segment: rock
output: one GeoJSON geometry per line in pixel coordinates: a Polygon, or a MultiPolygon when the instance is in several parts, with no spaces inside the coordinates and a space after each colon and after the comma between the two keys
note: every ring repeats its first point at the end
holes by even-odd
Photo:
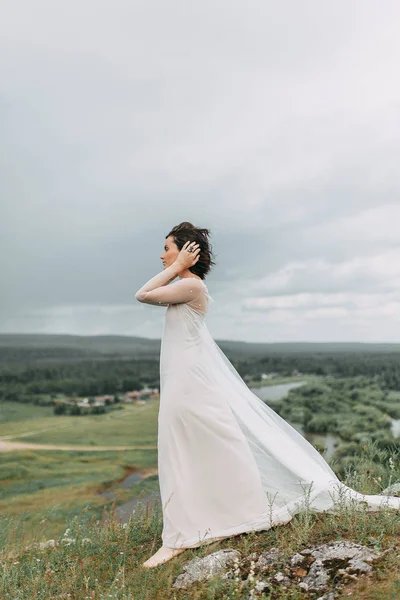
{"type": "Polygon", "coordinates": [[[391,485],[383,490],[379,495],[383,495],[384,496],[386,495],[391,496],[397,493],[400,493],[400,482],[396,482],[391,485]]]}
{"type": "Polygon", "coordinates": [[[234,578],[234,573],[232,569],[230,569],[221,575],[221,579],[226,580],[230,580],[234,578]]]}
{"type": "Polygon", "coordinates": [[[260,593],[264,591],[265,589],[269,587],[269,586],[268,582],[260,580],[260,581],[257,582],[254,587],[255,591],[259,592],[260,593]]]}
{"type": "Polygon", "coordinates": [[[334,591],[331,591],[316,599],[318,600],[335,600],[335,599],[337,595],[334,591]]]}
{"type": "MultiPolygon", "coordinates": [[[[326,544],[309,549],[306,555],[310,555],[316,559],[311,566],[307,574],[298,586],[307,591],[312,590],[319,591],[323,591],[328,587],[333,575],[339,575],[343,577],[349,577],[353,574],[367,573],[371,572],[372,568],[368,562],[375,560],[382,554],[356,543],[345,541],[339,541],[326,544]]],[[[305,554],[304,551],[300,554],[305,554]]]]}
{"type": "Polygon", "coordinates": [[[305,560],[305,556],[303,554],[295,553],[290,559],[290,563],[293,567],[302,565],[305,560]]]}
{"type": "Polygon", "coordinates": [[[261,553],[257,561],[254,566],[255,572],[262,572],[270,570],[274,566],[284,560],[284,553],[276,548],[272,548],[272,549],[266,552],[261,553]]]}
{"type": "Polygon", "coordinates": [[[258,594],[265,592],[266,592],[271,588],[271,584],[265,581],[259,581],[255,583],[254,587],[246,597],[244,597],[244,600],[255,600],[259,597],[258,594]],[[254,596],[256,592],[257,596],[254,596]]]}
{"type": "Polygon", "coordinates": [[[309,572],[299,584],[299,587],[307,591],[312,590],[321,591],[325,590],[328,586],[330,580],[330,576],[328,571],[324,567],[322,561],[316,561],[311,567],[309,572]]]}
{"type": "Polygon", "coordinates": [[[244,597],[244,600],[255,600],[260,597],[259,596],[258,594],[260,594],[264,592],[269,592],[267,591],[271,589],[271,584],[265,581],[257,581],[254,586],[246,597],[244,597]]]}
{"type": "Polygon", "coordinates": [[[233,565],[235,558],[240,559],[240,552],[229,548],[226,548],[210,554],[202,558],[196,557],[183,566],[185,572],[178,576],[172,587],[181,588],[186,588],[198,581],[205,581],[218,574],[222,575],[226,574],[227,568],[233,565]]]}
{"type": "Polygon", "coordinates": [[[268,572],[268,580],[283,587],[296,586],[306,592],[324,594],[317,600],[334,600],[341,586],[345,581],[356,579],[358,574],[369,574],[372,570],[371,563],[389,551],[377,551],[349,541],[337,541],[308,548],[294,554],[287,559],[284,553],[276,548],[260,554],[253,553],[240,559],[240,553],[232,548],[224,549],[213,553],[203,558],[195,558],[183,567],[185,572],[178,576],[173,586],[180,588],[186,588],[197,581],[204,581],[215,575],[220,575],[222,579],[232,579],[237,576],[243,581],[246,573],[250,570],[249,580],[253,581],[259,579],[255,585],[260,587],[251,592],[262,591],[270,585],[259,575],[268,572]],[[335,586],[333,590],[333,581],[335,586]]]}
{"type": "Polygon", "coordinates": [[[273,580],[283,585],[288,585],[291,583],[290,579],[281,572],[278,572],[274,575],[273,580]]]}

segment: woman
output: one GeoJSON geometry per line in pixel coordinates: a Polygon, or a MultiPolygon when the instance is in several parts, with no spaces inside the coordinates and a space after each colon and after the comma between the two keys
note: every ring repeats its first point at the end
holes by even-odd
{"type": "Polygon", "coordinates": [[[160,357],[160,405],[158,419],[158,472],[163,515],[162,547],[142,565],[150,568],[167,561],[185,550],[248,531],[266,530],[275,525],[286,523],[306,505],[316,511],[333,511],[336,501],[366,502],[372,510],[384,504],[399,509],[400,498],[361,494],[342,484],[320,453],[299,433],[252,392],[210,335],[205,320],[211,298],[203,280],[213,264],[208,230],[183,222],[171,230],[167,237],[162,257],[164,270],[148,281],[136,294],[137,301],[167,307],[160,357]],[[167,285],[178,276],[179,281],[167,285]]]}

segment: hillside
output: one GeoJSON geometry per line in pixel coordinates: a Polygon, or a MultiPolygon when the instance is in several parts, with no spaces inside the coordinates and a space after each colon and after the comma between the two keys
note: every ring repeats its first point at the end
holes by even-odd
{"type": "MultiPolygon", "coordinates": [[[[34,349],[36,356],[53,358],[57,357],[64,358],[68,356],[85,357],[107,355],[117,355],[141,358],[153,358],[159,356],[161,340],[140,337],[108,335],[104,336],[85,336],[61,334],[0,334],[0,360],[5,360],[21,351],[28,353],[34,349]]],[[[272,354],[348,354],[377,354],[400,353],[400,344],[385,343],[329,342],[324,343],[310,342],[264,343],[255,343],[227,340],[215,340],[219,346],[231,359],[240,360],[245,360],[252,357],[256,358],[272,354]]]]}
{"type": "MultiPolygon", "coordinates": [[[[127,523],[120,523],[113,509],[108,513],[94,515],[89,505],[66,521],[63,533],[51,537],[47,532],[56,508],[52,507],[41,513],[40,525],[33,536],[24,536],[24,518],[8,517],[1,519],[0,538],[0,563],[2,567],[1,598],[24,600],[110,599],[119,600],[246,600],[258,598],[262,600],[331,600],[351,597],[357,600],[386,600],[399,598],[400,538],[400,511],[385,509],[371,513],[362,507],[338,506],[335,514],[312,512],[307,506],[288,523],[264,531],[244,533],[200,548],[188,549],[168,562],[147,570],[141,565],[161,546],[162,516],[159,504],[140,503],[127,523]],[[213,555],[218,556],[220,571],[208,569],[202,572],[208,578],[202,581],[198,565],[212,562],[213,555]],[[335,548],[350,548],[346,558],[330,558],[335,548]],[[235,557],[235,561],[223,563],[227,556],[235,557]],[[192,570],[196,581],[187,581],[192,570]],[[315,556],[320,556],[323,547],[326,554],[316,561],[315,556]],[[364,561],[355,557],[365,555],[364,561]]],[[[368,475],[369,457],[367,452],[358,462],[357,469],[345,482],[366,493],[377,492],[376,482],[368,475]]],[[[398,459],[393,464],[387,454],[384,481],[400,480],[398,459]]]]}

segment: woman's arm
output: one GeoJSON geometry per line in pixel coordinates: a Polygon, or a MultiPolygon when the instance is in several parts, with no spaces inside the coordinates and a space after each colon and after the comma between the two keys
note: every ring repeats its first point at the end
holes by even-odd
{"type": "Polygon", "coordinates": [[[196,278],[184,278],[170,285],[166,285],[176,277],[182,269],[182,265],[174,263],[168,267],[151,279],[135,293],[135,297],[140,302],[156,305],[164,305],[182,303],[193,300],[199,297],[202,287],[202,282],[196,278]]]}

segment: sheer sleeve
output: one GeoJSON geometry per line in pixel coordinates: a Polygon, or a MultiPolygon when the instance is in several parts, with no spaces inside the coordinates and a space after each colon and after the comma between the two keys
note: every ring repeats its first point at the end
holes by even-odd
{"type": "Polygon", "coordinates": [[[195,300],[200,296],[202,289],[202,282],[196,278],[191,277],[180,279],[178,281],[168,285],[169,281],[177,277],[176,269],[171,265],[151,279],[136,292],[135,296],[138,301],[149,304],[166,306],[170,304],[175,304],[189,302],[195,300]]]}

